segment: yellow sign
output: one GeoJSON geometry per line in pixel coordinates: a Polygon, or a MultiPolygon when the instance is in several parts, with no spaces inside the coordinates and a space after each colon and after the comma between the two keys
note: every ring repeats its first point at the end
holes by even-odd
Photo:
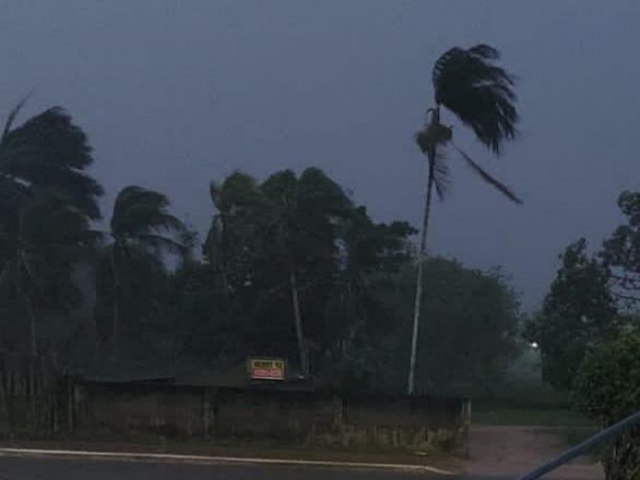
{"type": "Polygon", "coordinates": [[[248,369],[250,378],[256,380],[277,380],[282,381],[285,379],[286,365],[286,361],[279,359],[263,359],[253,358],[248,360],[248,369]]]}

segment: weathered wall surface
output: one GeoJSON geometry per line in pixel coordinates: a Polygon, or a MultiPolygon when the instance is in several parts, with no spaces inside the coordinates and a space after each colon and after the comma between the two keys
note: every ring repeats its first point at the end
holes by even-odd
{"type": "Polygon", "coordinates": [[[466,401],[462,399],[371,395],[367,396],[340,396],[310,392],[267,390],[217,389],[168,385],[130,385],[86,384],[78,387],[81,400],[77,423],[80,428],[95,429],[107,429],[113,432],[136,432],[175,437],[194,437],[215,439],[275,440],[285,442],[351,447],[380,447],[416,451],[453,450],[464,445],[467,427],[465,412],[466,401]]]}
{"type": "Polygon", "coordinates": [[[16,436],[50,435],[73,428],[72,408],[74,400],[72,396],[73,386],[69,380],[56,376],[39,358],[21,355],[0,354],[0,437],[9,438],[16,436]]]}
{"type": "Polygon", "coordinates": [[[464,446],[467,432],[466,401],[458,398],[441,398],[374,395],[344,396],[306,391],[213,388],[167,384],[73,382],[68,379],[56,379],[28,363],[19,368],[15,366],[0,368],[0,437],[45,437],[62,433],[66,435],[77,433],[98,439],[102,435],[114,438],[196,438],[213,441],[231,438],[243,440],[268,440],[288,443],[345,447],[373,447],[415,451],[454,450],[464,446]]]}
{"type": "Polygon", "coordinates": [[[205,422],[206,414],[204,402],[205,392],[200,389],[151,388],[132,385],[104,385],[96,384],[91,386],[81,385],[76,386],[79,399],[78,410],[76,414],[78,429],[93,429],[97,431],[124,432],[140,432],[169,437],[206,437],[211,431],[205,422]]]}

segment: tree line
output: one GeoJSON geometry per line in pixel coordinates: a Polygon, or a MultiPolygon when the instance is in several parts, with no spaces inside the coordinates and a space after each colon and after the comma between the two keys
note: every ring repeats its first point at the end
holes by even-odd
{"type": "MultiPolygon", "coordinates": [[[[169,199],[164,194],[138,186],[127,186],[118,193],[111,212],[104,219],[99,205],[103,189],[89,171],[94,156],[86,135],[65,110],[53,107],[17,125],[21,104],[9,116],[0,141],[0,299],[0,348],[7,352],[40,355],[60,368],[89,372],[111,372],[125,377],[138,367],[149,370],[239,365],[250,355],[285,357],[298,376],[331,386],[400,391],[405,388],[411,332],[411,314],[417,256],[411,239],[417,231],[405,221],[376,222],[362,205],[357,204],[338,183],[316,167],[297,173],[285,169],[260,181],[240,171],[210,185],[212,223],[202,239],[171,212],[169,199]]],[[[422,309],[426,318],[418,358],[419,388],[444,387],[499,376],[517,348],[518,300],[502,274],[467,269],[454,260],[430,257],[425,271],[429,289],[424,293],[422,309]]]]}
{"type": "MultiPolygon", "coordinates": [[[[582,238],[569,245],[560,257],[561,265],[544,300],[542,310],[528,321],[524,333],[526,338],[540,348],[543,379],[555,387],[572,393],[576,406],[604,426],[609,426],[637,411],[640,406],[640,326],[638,311],[640,304],[640,192],[625,191],[618,197],[618,207],[625,220],[606,237],[600,248],[590,252],[586,240],[582,238]]],[[[636,427],[619,435],[605,451],[604,464],[608,480],[636,479],[640,473],[640,427],[636,427]]]]}
{"type": "Polygon", "coordinates": [[[2,314],[0,348],[47,356],[55,363],[119,369],[137,362],[176,365],[186,357],[196,364],[237,362],[251,354],[287,357],[302,379],[315,378],[345,385],[401,389],[403,372],[409,371],[408,391],[469,382],[500,375],[516,348],[518,305],[514,294],[503,275],[466,269],[455,261],[426,256],[428,221],[433,189],[442,199],[449,182],[445,153],[452,147],[480,178],[517,203],[521,200],[453,143],[452,127],[441,123],[441,109],[451,112],[497,155],[504,141],[515,137],[517,118],[513,76],[497,64],[499,51],[483,43],[467,49],[453,47],[438,58],[432,70],[434,106],[426,112],[432,116],[414,139],[427,158],[426,205],[418,252],[412,248],[413,227],[402,221],[378,223],[321,170],[312,167],[298,174],[281,170],[261,182],[240,171],[210,186],[213,221],[200,247],[196,234],[171,213],[168,197],[133,184],[119,192],[105,230],[95,228],[101,218],[98,200],[104,189],[86,171],[94,159],[86,136],[63,109],[52,108],[16,126],[24,101],[10,112],[0,140],[0,243],[2,314]],[[175,269],[167,269],[167,261],[178,262],[175,269]]]}
{"type": "MultiPolygon", "coordinates": [[[[483,272],[466,268],[454,260],[425,255],[433,194],[443,199],[450,184],[447,154],[456,153],[480,178],[516,204],[522,200],[453,142],[453,128],[442,121],[444,112],[452,113],[491,153],[500,154],[504,143],[516,137],[518,117],[513,75],[498,65],[499,51],[483,43],[467,49],[452,48],[439,57],[432,70],[433,105],[414,141],[427,160],[424,213],[417,250],[412,241],[417,231],[405,221],[377,222],[332,179],[318,168],[276,172],[262,181],[240,171],[209,185],[213,221],[203,238],[172,213],[168,197],[135,184],[121,190],[106,220],[99,207],[104,188],[88,173],[94,157],[85,133],[62,108],[54,107],[17,124],[23,101],[10,111],[0,137],[0,351],[44,357],[56,367],[89,373],[105,372],[126,377],[138,366],[143,370],[192,372],[214,366],[230,369],[252,355],[284,357],[300,378],[335,387],[375,390],[434,392],[498,379],[518,350],[520,335],[517,297],[500,271],[483,272]]],[[[561,266],[540,311],[525,325],[524,338],[540,349],[543,378],[557,388],[572,392],[579,406],[608,425],[636,408],[640,401],[637,306],[640,299],[640,193],[624,192],[617,202],[627,221],[613,232],[599,251],[591,255],[583,238],[569,246],[561,257],[561,266]]],[[[635,478],[640,460],[638,430],[620,438],[606,458],[607,478],[635,478]]]]}

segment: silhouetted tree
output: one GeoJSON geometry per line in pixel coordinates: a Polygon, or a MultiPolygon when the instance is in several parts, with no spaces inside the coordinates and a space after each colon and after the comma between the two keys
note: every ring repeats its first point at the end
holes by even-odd
{"type": "MultiPolygon", "coordinates": [[[[444,146],[453,143],[452,128],[441,123],[441,111],[443,107],[451,112],[466,126],[470,127],[481,142],[495,154],[499,154],[504,141],[514,138],[518,116],[515,106],[514,81],[512,75],[494,63],[499,59],[499,51],[487,45],[481,44],[467,49],[454,47],[443,54],[435,63],[432,73],[435,106],[429,109],[430,118],[424,129],[416,134],[416,142],[423,153],[427,156],[428,170],[424,211],[419,250],[419,257],[414,305],[412,339],[408,383],[408,391],[410,395],[414,392],[415,366],[419,327],[423,284],[423,271],[433,187],[441,197],[447,189],[449,168],[444,161],[444,146]]],[[[494,178],[462,151],[455,147],[467,164],[485,181],[515,202],[521,202],[510,189],[494,178]]]]}

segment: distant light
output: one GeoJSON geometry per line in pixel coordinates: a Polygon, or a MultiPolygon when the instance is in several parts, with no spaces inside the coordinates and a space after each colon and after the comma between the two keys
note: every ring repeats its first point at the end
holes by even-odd
{"type": "Polygon", "coordinates": [[[539,344],[536,342],[532,342],[530,345],[530,347],[534,349],[538,349],[539,348],[539,344]]]}

